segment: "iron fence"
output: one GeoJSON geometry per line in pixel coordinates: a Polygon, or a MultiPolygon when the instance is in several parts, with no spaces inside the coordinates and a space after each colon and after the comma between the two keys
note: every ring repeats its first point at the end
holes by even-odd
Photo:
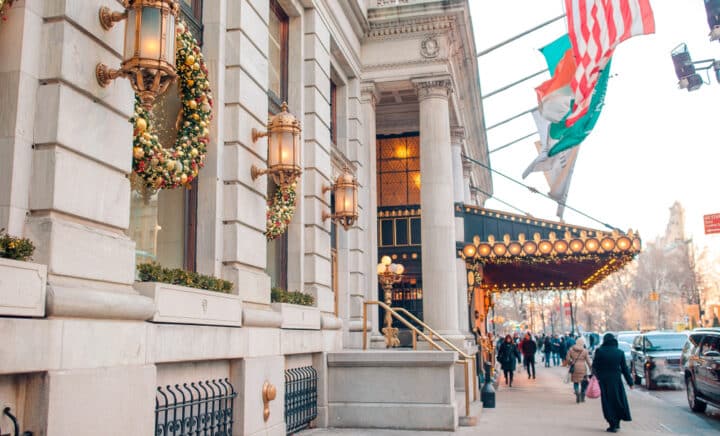
{"type": "Polygon", "coordinates": [[[155,417],[155,436],[189,436],[194,435],[231,436],[233,427],[233,411],[234,403],[237,393],[227,378],[214,380],[185,383],[181,386],[177,384],[157,387],[155,417]]]}
{"type": "Polygon", "coordinates": [[[317,384],[318,380],[317,371],[311,366],[291,369],[285,371],[285,418],[287,434],[289,435],[297,431],[309,427],[310,423],[317,417],[317,384]]]}

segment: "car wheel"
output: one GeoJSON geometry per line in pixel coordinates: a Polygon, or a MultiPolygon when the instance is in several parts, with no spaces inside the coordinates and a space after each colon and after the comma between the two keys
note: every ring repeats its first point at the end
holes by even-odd
{"type": "Polygon", "coordinates": [[[648,390],[652,390],[656,388],[656,383],[652,380],[651,376],[650,371],[646,369],[644,376],[644,384],[646,389],[648,390]]]}
{"type": "Polygon", "coordinates": [[[693,412],[704,413],[707,407],[707,403],[697,399],[694,384],[690,377],[686,377],[686,390],[687,394],[688,404],[690,408],[693,412]]]}

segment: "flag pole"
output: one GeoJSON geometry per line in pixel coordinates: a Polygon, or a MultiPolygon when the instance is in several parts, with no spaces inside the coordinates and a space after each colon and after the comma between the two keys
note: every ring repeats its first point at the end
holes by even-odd
{"type": "Polygon", "coordinates": [[[563,14],[538,25],[526,31],[512,37],[502,42],[488,48],[480,52],[478,52],[476,56],[479,57],[483,56],[495,50],[516,40],[543,27],[561,19],[562,19],[567,15],[563,14]]]}
{"type": "Polygon", "coordinates": [[[482,100],[504,91],[518,84],[528,80],[549,71],[547,68],[527,76],[516,81],[512,83],[502,87],[482,96],[482,100]]]}

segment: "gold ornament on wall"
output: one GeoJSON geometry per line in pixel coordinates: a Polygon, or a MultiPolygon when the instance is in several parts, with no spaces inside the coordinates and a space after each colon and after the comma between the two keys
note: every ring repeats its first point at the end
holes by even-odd
{"type": "Polygon", "coordinates": [[[266,423],[269,419],[270,413],[269,403],[275,399],[277,394],[277,390],[275,386],[266,380],[263,386],[262,390],[263,406],[263,418],[266,423]]]}

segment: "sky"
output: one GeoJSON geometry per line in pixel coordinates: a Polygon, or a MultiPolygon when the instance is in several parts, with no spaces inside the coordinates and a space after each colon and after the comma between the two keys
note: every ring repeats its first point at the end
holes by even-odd
{"type": "MultiPolygon", "coordinates": [[[[670,51],[682,42],[686,42],[693,60],[720,58],[720,42],[710,42],[703,0],[651,0],[656,26],[656,34],[634,37],[620,44],[616,49],[604,108],[597,125],[581,146],[566,204],[603,222],[624,230],[638,230],[644,241],[649,242],[664,234],[671,204],[678,200],[686,210],[686,233],[699,245],[720,253],[720,235],[704,235],[703,214],[720,213],[720,137],[716,136],[720,122],[720,85],[710,70],[710,83],[693,92],[678,89],[670,51]]],[[[470,0],[477,50],[482,51],[564,13],[564,0],[470,0]]],[[[478,59],[482,92],[486,94],[545,68],[544,60],[538,49],[567,32],[567,21],[562,19],[483,56],[478,59]]],[[[537,106],[535,87],[551,76],[546,73],[483,100],[485,121],[488,126],[537,106]]],[[[537,217],[557,220],[555,203],[493,173],[494,197],[485,203],[488,208],[517,212],[497,200],[502,200],[537,217]]],[[[534,143],[537,135],[489,155],[492,168],[519,180],[524,170],[537,154],[534,143]]],[[[537,131],[530,114],[487,132],[490,150],[537,131]]],[[[567,209],[564,218],[567,223],[604,230],[603,225],[567,209]]],[[[548,187],[542,173],[533,173],[523,182],[547,193],[548,187]]],[[[705,72],[699,72],[707,82],[705,72]]]]}

